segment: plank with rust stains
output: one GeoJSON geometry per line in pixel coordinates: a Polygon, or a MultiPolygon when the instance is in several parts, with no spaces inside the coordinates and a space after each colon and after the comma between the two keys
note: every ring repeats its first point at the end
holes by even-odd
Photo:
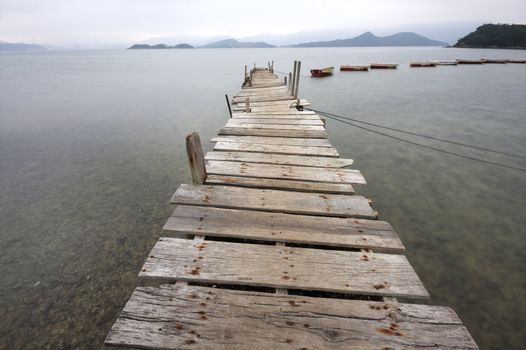
{"type": "Polygon", "coordinates": [[[206,163],[207,174],[224,175],[273,179],[278,179],[304,181],[344,184],[366,184],[365,179],[359,170],[331,168],[321,168],[285,165],[251,163],[222,161],[210,161],[206,163]]]}
{"type": "Polygon", "coordinates": [[[214,150],[219,151],[236,151],[279,154],[301,155],[314,156],[334,157],[338,157],[339,155],[337,151],[334,147],[326,147],[304,146],[294,145],[272,144],[247,143],[237,142],[228,142],[218,141],[214,147],[214,150]]]}
{"type": "Polygon", "coordinates": [[[294,165],[334,168],[341,168],[349,166],[353,164],[353,160],[349,159],[330,157],[308,156],[274,154],[250,152],[228,152],[215,151],[209,152],[205,155],[205,160],[220,160],[246,162],[254,163],[271,164],[294,165]]]}
{"type": "Polygon", "coordinates": [[[288,191],[258,189],[227,186],[210,186],[206,185],[196,186],[181,184],[171,199],[171,203],[191,205],[220,207],[225,208],[255,210],[311,215],[376,219],[378,213],[370,207],[370,203],[365,197],[357,196],[309,193],[288,191]]]}
{"type": "Polygon", "coordinates": [[[255,211],[178,205],[163,227],[163,235],[168,236],[183,237],[187,234],[248,239],[262,241],[317,245],[344,248],[371,249],[376,252],[397,253],[402,254],[405,249],[401,241],[391,225],[385,221],[326,217],[316,217],[305,215],[274,213],[255,211]]]}
{"type": "Polygon", "coordinates": [[[219,135],[211,139],[211,142],[231,142],[246,143],[255,144],[278,145],[302,146],[309,147],[333,147],[328,139],[297,138],[271,137],[245,136],[237,136],[219,135]]]}
{"type": "Polygon", "coordinates": [[[211,185],[218,185],[235,186],[267,189],[290,190],[305,192],[311,192],[333,194],[347,194],[351,195],[355,193],[354,189],[350,184],[346,184],[327,182],[316,182],[280,179],[276,179],[252,177],[244,177],[238,176],[209,174],[204,184],[211,185]]]}
{"type": "Polygon", "coordinates": [[[245,124],[265,124],[288,125],[313,125],[324,126],[322,119],[282,119],[276,118],[278,119],[262,118],[250,118],[252,119],[244,118],[233,118],[228,121],[226,125],[227,127],[237,125],[243,126],[245,124]]]}
{"type": "Polygon", "coordinates": [[[224,127],[219,131],[219,135],[229,135],[252,136],[279,137],[304,138],[327,138],[327,134],[326,130],[300,130],[266,129],[256,129],[248,127],[238,127],[236,128],[224,127]]]}
{"type": "Polygon", "coordinates": [[[342,251],[253,244],[235,243],[216,241],[207,241],[197,244],[191,240],[166,237],[161,237],[152,250],[139,274],[139,278],[149,284],[182,281],[212,284],[234,284],[265,287],[369,295],[414,298],[428,298],[428,294],[418,277],[404,255],[376,253],[371,256],[355,251],[342,251]]]}
{"type": "Polygon", "coordinates": [[[172,350],[185,348],[242,350],[255,348],[262,350],[317,349],[348,350],[372,350],[401,348],[411,350],[429,348],[446,350],[477,349],[476,344],[454,311],[448,307],[397,303],[334,299],[229,290],[191,286],[180,286],[176,284],[157,287],[137,287],[106,339],[106,345],[151,349],[161,349],[172,350]]]}

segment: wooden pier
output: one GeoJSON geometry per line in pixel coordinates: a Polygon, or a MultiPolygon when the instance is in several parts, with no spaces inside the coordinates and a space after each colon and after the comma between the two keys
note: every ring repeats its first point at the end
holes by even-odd
{"type": "Polygon", "coordinates": [[[428,297],[428,293],[405,256],[403,244],[390,224],[380,220],[369,199],[355,194],[353,186],[366,184],[359,170],[345,169],[354,161],[341,158],[328,139],[324,120],[314,112],[295,109],[296,104],[308,105],[308,101],[298,100],[299,66],[286,84],[275,76],[270,68],[254,68],[249,74],[245,67],[245,82],[242,89],[232,100],[232,117],[213,139],[215,146],[213,151],[203,155],[198,134],[187,136],[187,147],[194,184],[181,184],[171,199],[176,208],[163,229],[163,234],[148,257],[139,275],[140,286],[136,288],[106,339],[106,345],[145,349],[400,349],[477,349],[477,345],[452,308],[414,303],[428,297]]]}

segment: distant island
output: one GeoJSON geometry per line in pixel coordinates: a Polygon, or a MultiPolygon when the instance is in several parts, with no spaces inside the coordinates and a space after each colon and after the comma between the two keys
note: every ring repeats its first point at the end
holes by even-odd
{"type": "Polygon", "coordinates": [[[37,51],[48,50],[44,47],[39,45],[34,44],[20,43],[14,43],[0,42],[0,51],[37,51]]]}
{"type": "Polygon", "coordinates": [[[128,48],[129,49],[193,49],[194,47],[188,44],[184,43],[180,44],[179,44],[172,46],[167,45],[163,44],[150,45],[146,44],[135,44],[128,48]]]}
{"type": "Polygon", "coordinates": [[[461,48],[498,48],[521,49],[526,49],[526,25],[510,24],[485,24],[480,26],[473,32],[458,40],[454,47],[461,48]]]}
{"type": "Polygon", "coordinates": [[[370,32],[366,32],[356,37],[345,39],[341,39],[329,41],[322,41],[303,43],[287,46],[290,47],[369,47],[392,46],[444,46],[448,45],[447,43],[430,39],[413,32],[402,32],[389,36],[379,37],[370,32]]]}
{"type": "Polygon", "coordinates": [[[226,39],[200,46],[200,48],[275,48],[276,46],[269,44],[265,42],[243,42],[233,39],[226,39]]]}

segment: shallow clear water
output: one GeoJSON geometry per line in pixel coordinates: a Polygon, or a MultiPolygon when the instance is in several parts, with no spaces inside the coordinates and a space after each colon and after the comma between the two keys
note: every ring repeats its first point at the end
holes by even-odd
{"type": "MultiPolygon", "coordinates": [[[[301,78],[300,95],[310,100],[315,108],[392,126],[526,155],[526,65],[490,65],[409,69],[407,63],[411,60],[526,56],[525,51],[424,48],[311,49],[87,51],[0,54],[0,265],[4,268],[0,281],[0,348],[98,348],[137,282],[136,276],[171,210],[168,199],[179,184],[190,181],[184,146],[184,135],[197,130],[205,142],[228,120],[224,94],[232,95],[239,90],[245,64],[264,64],[273,58],[276,70],[289,72],[294,59],[302,59],[304,75],[311,68],[331,65],[368,63],[373,61],[402,63],[398,70],[342,73],[323,79],[301,78]]],[[[369,185],[356,188],[358,192],[372,198],[381,218],[393,224],[406,246],[409,259],[432,296],[431,303],[453,306],[483,349],[521,349],[526,347],[523,326],[526,322],[526,174],[419,149],[328,120],[330,138],[343,156],[355,158],[355,166],[365,174],[369,185]]],[[[471,155],[526,168],[526,161],[472,151],[471,155]]]]}

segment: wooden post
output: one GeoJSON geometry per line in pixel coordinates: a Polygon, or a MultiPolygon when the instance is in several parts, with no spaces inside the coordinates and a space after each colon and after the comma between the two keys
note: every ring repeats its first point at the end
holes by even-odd
{"type": "Polygon", "coordinates": [[[244,76],[244,77],[245,82],[248,75],[247,70],[247,65],[245,65],[244,76]]]}
{"type": "Polygon", "coordinates": [[[250,105],[250,98],[248,97],[246,97],[245,102],[246,106],[245,107],[245,111],[246,113],[250,113],[251,112],[250,105]]]}
{"type": "Polygon", "coordinates": [[[284,85],[287,85],[287,76],[285,76],[284,79],[284,85]]]}
{"type": "Polygon", "coordinates": [[[289,76],[288,81],[289,87],[288,85],[289,90],[291,90],[292,78],[292,74],[293,73],[289,72],[289,76]]]}
{"type": "Polygon", "coordinates": [[[292,75],[291,90],[291,94],[294,95],[295,87],[296,77],[297,61],[294,61],[294,66],[292,75]]]}
{"type": "Polygon", "coordinates": [[[196,185],[204,184],[207,176],[205,162],[202,148],[200,140],[198,133],[194,132],[186,137],[186,145],[187,153],[189,161],[193,184],[196,185]]]}
{"type": "Polygon", "coordinates": [[[274,73],[274,62],[272,59],[271,64],[271,72],[274,73]]]}
{"type": "Polygon", "coordinates": [[[228,100],[228,96],[226,93],[225,96],[229,112],[230,118],[232,118],[232,112],[229,99],[228,100]]]}
{"type": "Polygon", "coordinates": [[[298,93],[298,89],[300,77],[301,63],[301,61],[298,61],[297,65],[297,69],[296,80],[294,87],[295,87],[294,92],[294,98],[297,99],[298,93]]]}

